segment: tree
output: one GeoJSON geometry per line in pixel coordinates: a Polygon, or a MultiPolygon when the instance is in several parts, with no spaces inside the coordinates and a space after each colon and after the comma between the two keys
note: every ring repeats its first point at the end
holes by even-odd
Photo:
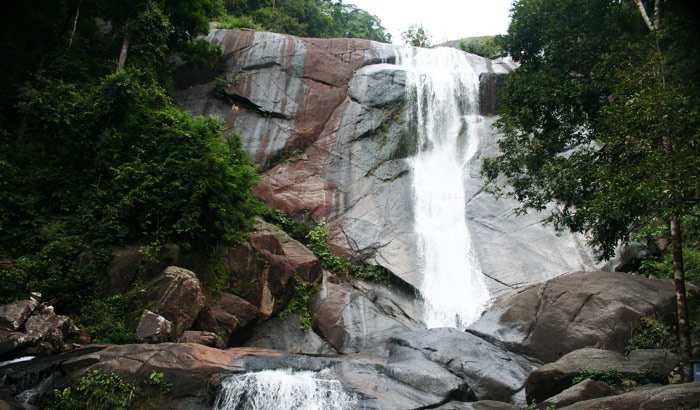
{"type": "Polygon", "coordinates": [[[700,201],[700,76],[698,70],[697,28],[682,1],[655,1],[650,15],[642,1],[591,0],[587,1],[520,0],[514,5],[512,22],[504,41],[505,50],[522,65],[508,77],[502,97],[502,116],[497,125],[505,136],[499,143],[501,155],[485,161],[482,171],[490,188],[500,194],[512,196],[521,202],[519,212],[550,209],[547,221],[556,227],[586,234],[601,259],[612,257],[619,244],[628,242],[634,234],[659,220],[670,224],[673,243],[674,276],[684,379],[689,380],[690,339],[683,266],[680,222],[700,201]],[[557,207],[548,208],[553,200],[557,207]]]}
{"type": "Polygon", "coordinates": [[[428,48],[431,46],[430,41],[430,36],[426,32],[423,26],[418,24],[412,24],[409,28],[401,33],[402,38],[406,44],[416,47],[423,47],[428,48]]]}

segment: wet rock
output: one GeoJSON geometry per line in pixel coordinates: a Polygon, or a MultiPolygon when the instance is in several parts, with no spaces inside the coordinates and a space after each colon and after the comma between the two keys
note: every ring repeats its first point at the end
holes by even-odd
{"type": "Polygon", "coordinates": [[[637,390],[610,397],[588,400],[563,407],[557,407],[558,410],[594,410],[643,409],[666,409],[670,410],[690,408],[698,408],[700,405],[700,383],[685,383],[637,390]]]}
{"type": "Polygon", "coordinates": [[[224,342],[221,337],[216,334],[211,332],[201,331],[185,331],[178,341],[180,343],[193,343],[216,348],[223,349],[225,346],[224,342]]]}
{"type": "Polygon", "coordinates": [[[671,318],[675,310],[674,292],[672,282],[665,280],[647,279],[623,273],[611,272],[577,272],[553,279],[545,283],[535,285],[498,299],[480,319],[469,327],[469,331],[508,345],[510,349],[523,352],[546,362],[554,361],[566,353],[585,347],[592,347],[623,352],[633,328],[641,317],[654,313],[671,318]]]}
{"type": "Polygon", "coordinates": [[[19,329],[37,307],[37,301],[33,299],[23,300],[0,306],[0,326],[12,331],[19,329]]]}
{"type": "Polygon", "coordinates": [[[469,333],[461,332],[451,328],[441,328],[407,333],[393,337],[390,342],[392,356],[412,356],[419,355],[442,366],[456,376],[466,381],[472,394],[479,400],[495,400],[525,404],[524,386],[526,378],[537,366],[537,362],[527,357],[506,351],[500,347],[469,333]]]}
{"type": "Polygon", "coordinates": [[[363,292],[340,280],[334,274],[326,273],[324,277],[323,286],[312,305],[312,323],[315,329],[339,352],[343,354],[355,353],[367,348],[373,347],[395,334],[413,330],[397,318],[379,309],[363,292]]]}
{"type": "Polygon", "coordinates": [[[157,314],[148,310],[144,310],[142,314],[141,319],[135,333],[136,340],[141,343],[159,343],[171,341],[173,329],[172,322],[157,314]]]}
{"type": "Polygon", "coordinates": [[[537,404],[537,409],[545,409],[551,406],[559,408],[575,403],[587,400],[621,394],[618,390],[604,383],[589,379],[581,382],[542,402],[537,404]]]}
{"type": "Polygon", "coordinates": [[[592,348],[585,348],[571,352],[552,363],[545,364],[534,371],[527,377],[526,386],[526,393],[528,402],[542,402],[547,399],[558,394],[570,386],[572,379],[588,369],[605,371],[610,370],[616,370],[624,374],[659,376],[664,379],[680,361],[680,357],[664,350],[642,349],[636,350],[625,356],[616,352],[592,348]]]}
{"type": "Polygon", "coordinates": [[[302,330],[299,315],[295,313],[290,313],[284,320],[277,317],[269,320],[259,325],[254,329],[251,337],[242,346],[250,347],[272,349],[285,352],[319,354],[337,354],[337,351],[326,342],[317,334],[311,329],[302,330]]]}

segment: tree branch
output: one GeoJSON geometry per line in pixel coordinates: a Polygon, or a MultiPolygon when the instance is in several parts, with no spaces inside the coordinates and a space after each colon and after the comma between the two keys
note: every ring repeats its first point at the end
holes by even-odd
{"type": "Polygon", "coordinates": [[[661,8],[660,4],[661,0],[655,0],[655,20],[654,24],[655,30],[659,30],[660,28],[660,8],[661,8]]]}
{"type": "MultiPolygon", "coordinates": [[[[651,21],[642,2],[642,0],[635,0],[639,8],[641,14],[645,22],[648,27],[652,32],[656,30],[656,26],[651,21]]],[[[656,19],[658,19],[658,7],[660,7],[659,2],[660,4],[660,0],[656,0],[657,14],[656,19]]]]}

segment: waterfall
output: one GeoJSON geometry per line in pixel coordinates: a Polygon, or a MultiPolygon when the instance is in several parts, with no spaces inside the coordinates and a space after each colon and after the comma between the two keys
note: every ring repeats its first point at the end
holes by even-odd
{"type": "Polygon", "coordinates": [[[479,77],[468,62],[466,53],[450,48],[426,49],[404,47],[399,50],[400,65],[406,70],[406,118],[410,131],[417,133],[418,153],[410,160],[413,173],[413,198],[418,257],[423,279],[419,290],[424,302],[424,321],[428,327],[452,327],[463,329],[477,319],[486,307],[490,297],[477,259],[472,249],[470,234],[466,222],[465,195],[465,177],[469,162],[476,153],[478,144],[477,125],[482,119],[478,112],[479,77]]]}
{"type": "Polygon", "coordinates": [[[340,381],[324,378],[322,372],[318,373],[307,371],[295,371],[284,369],[282,370],[269,370],[232,376],[223,381],[221,390],[215,401],[214,410],[221,410],[323,410],[327,409],[348,410],[356,408],[356,398],[344,391],[340,381]]]}

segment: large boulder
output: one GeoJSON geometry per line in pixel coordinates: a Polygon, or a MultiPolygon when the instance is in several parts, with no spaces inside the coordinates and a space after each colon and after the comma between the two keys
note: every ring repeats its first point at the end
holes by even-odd
{"type": "Polygon", "coordinates": [[[115,294],[121,294],[126,291],[138,273],[143,260],[143,256],[141,247],[137,246],[128,247],[117,249],[112,252],[111,259],[106,271],[111,285],[112,292],[115,294]]]}
{"type": "Polygon", "coordinates": [[[63,347],[63,343],[73,324],[72,319],[66,316],[51,314],[42,314],[32,315],[24,324],[27,336],[38,342],[41,341],[48,342],[58,351],[63,347]]]}
{"type": "Polygon", "coordinates": [[[469,333],[461,332],[451,328],[441,328],[407,333],[392,338],[390,344],[391,357],[414,357],[418,355],[442,366],[453,374],[466,381],[472,395],[478,400],[492,400],[525,404],[525,379],[539,365],[533,359],[511,352],[469,333]]]}
{"type": "Polygon", "coordinates": [[[127,296],[127,301],[131,311],[142,313],[144,308],[153,306],[150,310],[154,313],[163,317],[172,323],[172,339],[177,340],[184,331],[190,329],[205,305],[205,296],[197,276],[191,271],[178,267],[170,266],[142,288],[132,290],[127,296]]]}
{"type": "Polygon", "coordinates": [[[664,350],[642,349],[633,351],[627,356],[611,351],[592,348],[584,348],[567,354],[554,362],[543,365],[534,371],[527,377],[526,386],[526,393],[528,401],[542,402],[570,387],[573,379],[584,371],[595,370],[603,371],[612,370],[618,371],[624,375],[648,376],[665,379],[680,361],[680,357],[664,350]]]}
{"type": "Polygon", "coordinates": [[[298,314],[293,313],[288,315],[283,319],[276,317],[269,320],[259,325],[253,330],[252,335],[242,346],[271,349],[293,353],[324,354],[337,354],[336,350],[311,329],[303,329],[298,314]]]}
{"type": "Polygon", "coordinates": [[[469,331],[508,345],[513,350],[520,351],[546,362],[551,362],[571,351],[585,347],[594,347],[623,352],[633,328],[641,317],[654,313],[669,318],[676,309],[672,282],[665,280],[648,279],[618,272],[577,272],[553,279],[545,283],[538,284],[498,299],[480,319],[469,327],[469,331]]]}
{"type": "MultiPolygon", "coordinates": [[[[356,353],[385,341],[395,334],[422,328],[420,324],[412,321],[402,310],[393,305],[394,309],[390,310],[379,304],[373,303],[377,299],[377,295],[355,287],[332,274],[328,271],[324,276],[322,288],[312,303],[312,325],[337,351],[343,354],[356,353]]],[[[387,297],[392,295],[385,290],[387,297]]]]}

